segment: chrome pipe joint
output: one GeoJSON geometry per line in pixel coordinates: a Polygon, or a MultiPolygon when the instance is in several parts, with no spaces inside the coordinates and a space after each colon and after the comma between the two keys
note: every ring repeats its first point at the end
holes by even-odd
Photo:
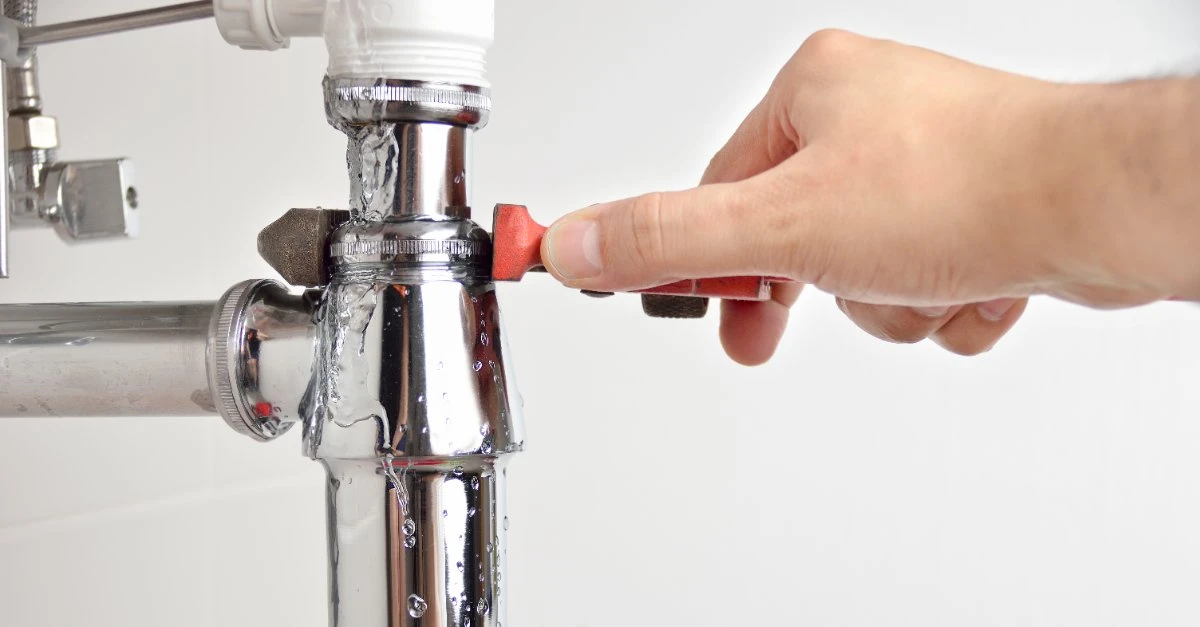
{"type": "Polygon", "coordinates": [[[278,282],[254,279],[234,286],[217,302],[0,304],[0,417],[182,416],[218,413],[237,431],[263,441],[279,436],[298,419],[300,402],[310,382],[315,331],[312,293],[294,295],[278,282]]]}
{"type": "Polygon", "coordinates": [[[508,455],[522,449],[524,439],[519,396],[504,356],[506,340],[490,274],[490,236],[469,218],[468,185],[469,133],[486,121],[487,94],[475,88],[394,81],[326,80],[326,108],[331,124],[347,133],[352,196],[350,218],[329,236],[330,279],[317,313],[316,362],[303,406],[305,450],[328,470],[331,625],[338,627],[493,627],[503,624],[506,551],[505,466],[508,455]]]}

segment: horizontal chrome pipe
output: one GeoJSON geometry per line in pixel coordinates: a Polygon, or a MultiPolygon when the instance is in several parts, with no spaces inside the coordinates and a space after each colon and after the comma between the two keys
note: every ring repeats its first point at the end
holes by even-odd
{"type": "Polygon", "coordinates": [[[207,380],[205,350],[215,302],[185,303],[124,303],[0,305],[0,417],[180,415],[197,415],[216,412],[207,380]]]}
{"type": "Polygon", "coordinates": [[[48,25],[24,27],[20,31],[20,47],[25,48],[144,28],[213,17],[214,13],[213,2],[209,0],[203,0],[107,16],[48,25]]]}
{"type": "Polygon", "coordinates": [[[299,419],[300,405],[310,381],[314,345],[313,298],[289,293],[287,288],[273,281],[253,280],[237,284],[217,302],[26,304],[0,305],[0,417],[91,416],[168,416],[219,413],[234,430],[259,440],[274,439],[299,419]]]}

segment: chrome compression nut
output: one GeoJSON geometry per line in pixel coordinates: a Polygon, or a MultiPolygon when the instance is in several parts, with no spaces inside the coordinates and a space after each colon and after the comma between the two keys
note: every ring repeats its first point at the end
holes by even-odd
{"type": "Polygon", "coordinates": [[[41,150],[53,150],[59,146],[59,138],[57,122],[54,117],[37,114],[14,114],[7,119],[8,151],[41,150]]]}

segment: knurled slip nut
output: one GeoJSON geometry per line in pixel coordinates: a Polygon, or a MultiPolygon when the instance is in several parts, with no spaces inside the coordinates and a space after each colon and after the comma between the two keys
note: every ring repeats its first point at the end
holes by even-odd
{"type": "Polygon", "coordinates": [[[324,81],[325,100],[328,120],[336,127],[384,122],[429,122],[453,124],[478,129],[486,125],[492,103],[488,90],[477,86],[389,79],[336,78],[326,77],[324,81]]]}
{"type": "Polygon", "coordinates": [[[7,125],[8,151],[40,150],[50,150],[59,147],[57,122],[54,117],[42,115],[18,115],[9,116],[7,125]]]}

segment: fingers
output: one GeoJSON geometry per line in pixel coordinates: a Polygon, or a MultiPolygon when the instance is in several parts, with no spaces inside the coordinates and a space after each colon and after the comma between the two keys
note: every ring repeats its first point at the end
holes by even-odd
{"type": "Polygon", "coordinates": [[[802,285],[798,284],[776,284],[773,288],[771,301],[744,301],[726,300],[722,302],[720,333],[721,342],[726,352],[734,361],[747,366],[759,365],[768,361],[775,351],[786,328],[790,308],[799,297],[802,285]]]}
{"type": "Polygon", "coordinates": [[[838,298],[836,301],[840,309],[858,326],[872,336],[889,342],[909,344],[919,342],[929,337],[958,313],[961,308],[942,308],[918,309],[910,307],[866,304],[838,298]]]}
{"type": "Polygon", "coordinates": [[[1001,299],[978,305],[966,307],[933,334],[932,339],[945,349],[957,354],[967,356],[977,355],[990,350],[1001,337],[1009,331],[1023,313],[1027,305],[1028,299],[1001,299]]]}
{"type": "Polygon", "coordinates": [[[984,303],[948,308],[921,309],[908,307],[871,305],[838,299],[838,305],[856,325],[873,336],[893,343],[914,343],[930,338],[949,351],[962,355],[976,355],[990,350],[1001,337],[1009,331],[1024,311],[1028,299],[1000,299],[984,303]]]}

